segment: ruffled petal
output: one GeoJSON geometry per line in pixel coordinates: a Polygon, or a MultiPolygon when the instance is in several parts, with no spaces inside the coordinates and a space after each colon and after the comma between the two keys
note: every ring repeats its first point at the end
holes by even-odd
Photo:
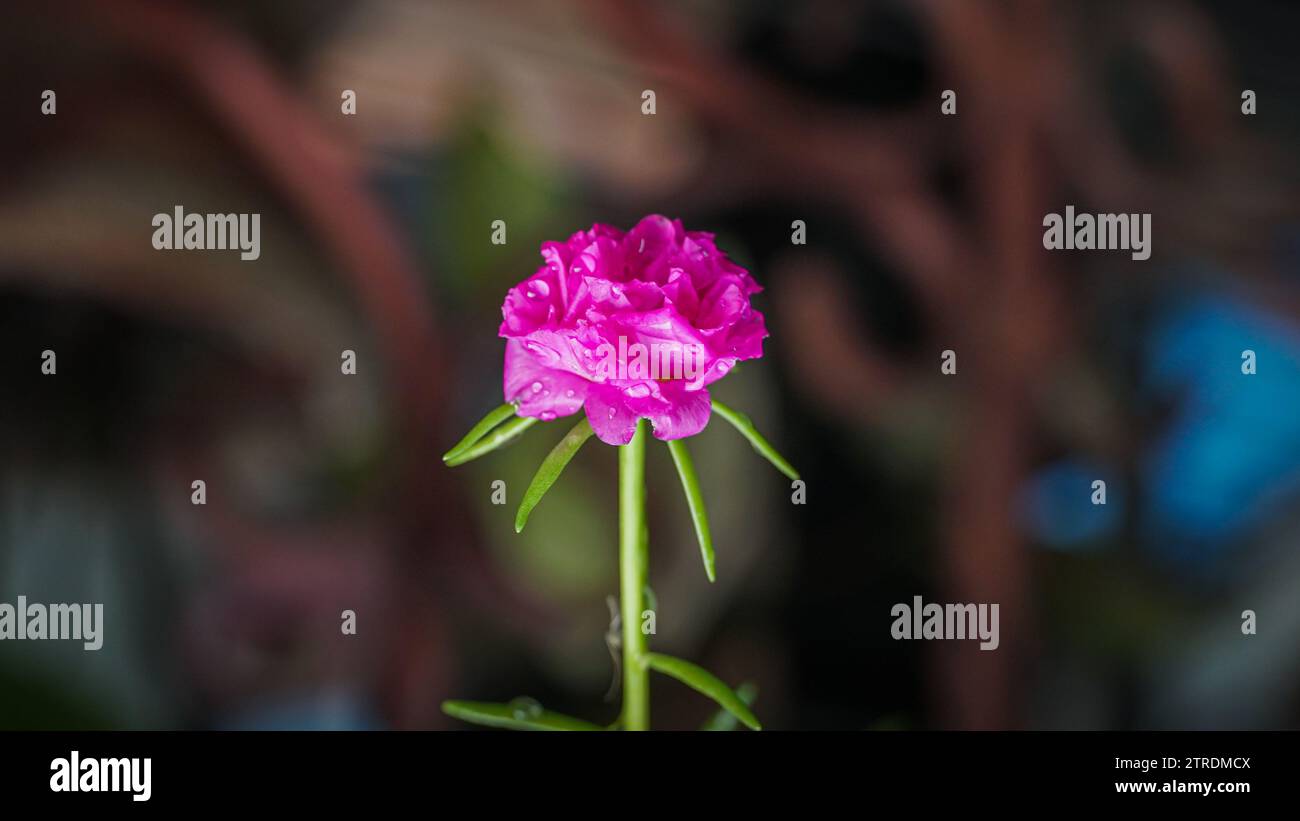
{"type": "Polygon", "coordinates": [[[504,369],[503,387],[506,401],[516,403],[518,415],[538,418],[546,421],[575,413],[583,406],[591,383],[567,371],[547,368],[526,350],[523,342],[512,339],[507,341],[504,369]]]}
{"type": "Polygon", "coordinates": [[[604,384],[592,384],[584,406],[589,421],[598,438],[610,445],[624,445],[632,440],[638,418],[650,419],[654,437],[664,441],[692,436],[702,431],[707,424],[711,413],[711,400],[707,390],[688,391],[680,382],[643,382],[626,387],[604,384]]]}
{"type": "Polygon", "coordinates": [[[504,381],[507,398],[519,404],[521,414],[545,419],[572,413],[583,405],[599,437],[612,445],[629,442],[638,417],[652,420],[657,438],[673,439],[691,435],[706,425],[712,404],[704,387],[728,374],[737,361],[760,357],[767,332],[763,315],[751,306],[750,297],[761,289],[745,269],[729,260],[717,247],[713,233],[686,231],[679,220],[650,214],[627,232],[602,224],[542,246],[543,266],[506,295],[500,334],[508,340],[504,381]]]}
{"type": "Polygon", "coordinates": [[[711,398],[707,389],[689,390],[680,382],[661,383],[660,400],[644,410],[641,415],[650,419],[655,437],[665,441],[689,437],[698,434],[707,426],[711,413],[711,398]]]}
{"type": "Polygon", "coordinates": [[[597,325],[599,336],[608,340],[619,356],[614,362],[618,367],[617,374],[606,373],[606,379],[623,381],[626,388],[628,380],[685,380],[691,390],[703,386],[702,380],[712,366],[715,357],[703,337],[671,307],[649,312],[619,314],[597,325]]]}
{"type": "Polygon", "coordinates": [[[638,417],[622,400],[620,388],[610,385],[593,384],[589,390],[584,406],[588,420],[596,436],[607,444],[619,446],[628,444],[634,436],[638,417]]]}

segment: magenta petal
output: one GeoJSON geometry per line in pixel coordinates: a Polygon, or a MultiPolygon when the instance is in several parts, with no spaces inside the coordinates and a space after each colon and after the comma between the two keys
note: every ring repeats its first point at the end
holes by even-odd
{"type": "Polygon", "coordinates": [[[662,290],[665,300],[685,319],[695,325],[701,299],[691,278],[683,269],[678,268],[671,270],[667,282],[662,290]]]}
{"type": "Polygon", "coordinates": [[[761,289],[745,269],[726,258],[709,232],[687,232],[678,220],[650,214],[627,232],[602,224],[541,247],[544,265],[509,291],[503,304],[500,335],[507,338],[505,393],[523,415],[546,419],[569,414],[584,406],[601,440],[619,445],[631,440],[638,417],[652,420],[658,439],[673,439],[693,435],[706,425],[712,404],[704,387],[728,374],[738,361],[760,357],[767,332],[763,315],[752,306],[750,297],[761,289]]]}
{"type": "Polygon", "coordinates": [[[504,392],[506,401],[516,403],[519,415],[538,418],[546,421],[575,413],[582,407],[590,385],[588,381],[567,371],[551,369],[542,365],[525,350],[523,342],[511,338],[507,342],[504,369],[504,392]]]}
{"type": "Polygon", "coordinates": [[[593,384],[589,391],[584,405],[588,420],[598,438],[605,443],[612,445],[627,445],[634,436],[637,419],[636,414],[621,401],[621,389],[610,385],[593,384]]]}
{"type": "Polygon", "coordinates": [[[590,423],[598,438],[610,445],[624,445],[632,440],[638,418],[650,419],[655,438],[667,441],[691,436],[703,431],[711,415],[711,400],[707,390],[688,390],[679,382],[646,382],[623,388],[605,384],[592,384],[585,403],[585,409],[590,423]]]}
{"type": "Polygon", "coordinates": [[[650,419],[655,437],[665,441],[689,437],[699,433],[707,426],[711,413],[711,399],[707,389],[688,390],[679,382],[663,383],[662,397],[665,401],[656,405],[642,414],[650,419]]]}

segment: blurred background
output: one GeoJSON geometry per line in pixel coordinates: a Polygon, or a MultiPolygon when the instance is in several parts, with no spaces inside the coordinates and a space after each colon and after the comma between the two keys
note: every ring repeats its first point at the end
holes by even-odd
{"type": "MultiPolygon", "coordinates": [[[[104,602],[105,647],[92,654],[75,642],[0,642],[0,728],[461,728],[437,709],[442,698],[532,699],[600,723],[615,718],[606,597],[617,592],[616,458],[606,446],[587,445],[517,537],[513,510],[535,467],[568,425],[539,425],[515,445],[453,472],[438,457],[501,398],[500,306],[506,290],[539,267],[538,245],[601,221],[625,227],[655,211],[708,231],[767,288],[755,301],[769,319],[765,354],[716,386],[715,396],[747,412],[807,480],[807,504],[727,426],[712,425],[692,443],[714,527],[719,582],[707,584],[679,484],[663,447],[649,449],[651,581],[658,603],[656,648],[698,661],[732,683],[758,684],[757,713],[773,729],[1048,728],[1296,728],[1300,714],[1300,236],[1297,220],[1300,6],[1287,2],[723,2],[313,0],[7,2],[0,27],[0,373],[0,601],[104,602]],[[1153,214],[1153,256],[1042,251],[1042,216],[1073,204],[1079,211],[1153,214]],[[260,212],[262,254],[153,251],[151,216],[180,204],[189,212],[260,212]],[[924,601],[1000,603],[1001,646],[891,640],[892,605],[924,601]],[[958,374],[940,375],[941,351],[957,352],[958,374]],[[957,115],[940,115],[943,90],[957,91],[957,115]],[[340,374],[341,351],[357,352],[357,375],[340,374]],[[57,376],[40,374],[44,349],[57,351],[57,376]],[[57,91],[57,114],[40,114],[42,90],[57,91]],[[507,482],[509,505],[490,504],[495,479],[507,482]],[[357,636],[341,635],[342,610],[357,613],[357,636]],[[207,505],[190,504],[193,480],[207,482],[207,505]],[[1093,480],[1107,481],[1107,505],[1091,504],[1093,480]],[[1242,90],[1257,93],[1257,115],[1241,113],[1242,90]],[[807,223],[807,245],[791,243],[792,221],[807,223]],[[341,113],[342,90],[356,91],[356,115],[341,113]],[[1241,373],[1244,349],[1256,351],[1258,373],[1241,373]],[[507,223],[507,244],[489,242],[496,219],[507,223]],[[1257,613],[1257,635],[1241,633],[1246,609],[1257,613]],[[643,90],[656,92],[655,114],[642,114],[643,90]]],[[[710,703],[673,681],[653,683],[655,726],[695,728],[711,714],[710,703]]]]}

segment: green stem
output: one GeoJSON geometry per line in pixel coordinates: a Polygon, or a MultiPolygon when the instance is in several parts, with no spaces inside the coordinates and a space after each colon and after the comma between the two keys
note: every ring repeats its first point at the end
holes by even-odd
{"type": "Polygon", "coordinates": [[[641,613],[643,605],[647,563],[644,466],[647,421],[643,419],[638,421],[633,439],[627,445],[619,447],[619,486],[621,611],[623,656],[623,702],[622,725],[625,730],[649,730],[649,672],[644,660],[648,651],[647,640],[641,629],[641,613]]]}

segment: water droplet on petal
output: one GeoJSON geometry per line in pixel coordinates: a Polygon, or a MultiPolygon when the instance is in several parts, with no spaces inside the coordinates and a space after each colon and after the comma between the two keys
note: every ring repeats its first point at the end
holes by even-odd
{"type": "Polygon", "coordinates": [[[616,414],[616,410],[611,407],[607,411],[608,418],[613,419],[616,414]]]}
{"type": "Polygon", "coordinates": [[[553,421],[557,416],[555,412],[549,411],[544,411],[539,414],[540,420],[546,422],[553,421]]]}
{"type": "Polygon", "coordinates": [[[642,398],[649,395],[650,391],[650,387],[642,383],[640,383],[629,387],[625,390],[625,394],[630,397],[637,398],[642,398]]]}
{"type": "Polygon", "coordinates": [[[542,391],[543,387],[542,383],[538,381],[531,384],[531,389],[534,394],[538,393],[542,391]]]}
{"type": "Polygon", "coordinates": [[[570,389],[566,391],[566,396],[571,398],[575,396],[575,390],[571,389],[570,389]]]}
{"type": "Polygon", "coordinates": [[[546,298],[549,294],[549,285],[543,280],[538,279],[532,282],[528,295],[531,298],[546,298]]]}
{"type": "Polygon", "coordinates": [[[520,697],[512,700],[508,705],[511,711],[513,718],[520,721],[539,718],[542,715],[543,709],[539,702],[534,699],[526,697],[520,697]]]}

